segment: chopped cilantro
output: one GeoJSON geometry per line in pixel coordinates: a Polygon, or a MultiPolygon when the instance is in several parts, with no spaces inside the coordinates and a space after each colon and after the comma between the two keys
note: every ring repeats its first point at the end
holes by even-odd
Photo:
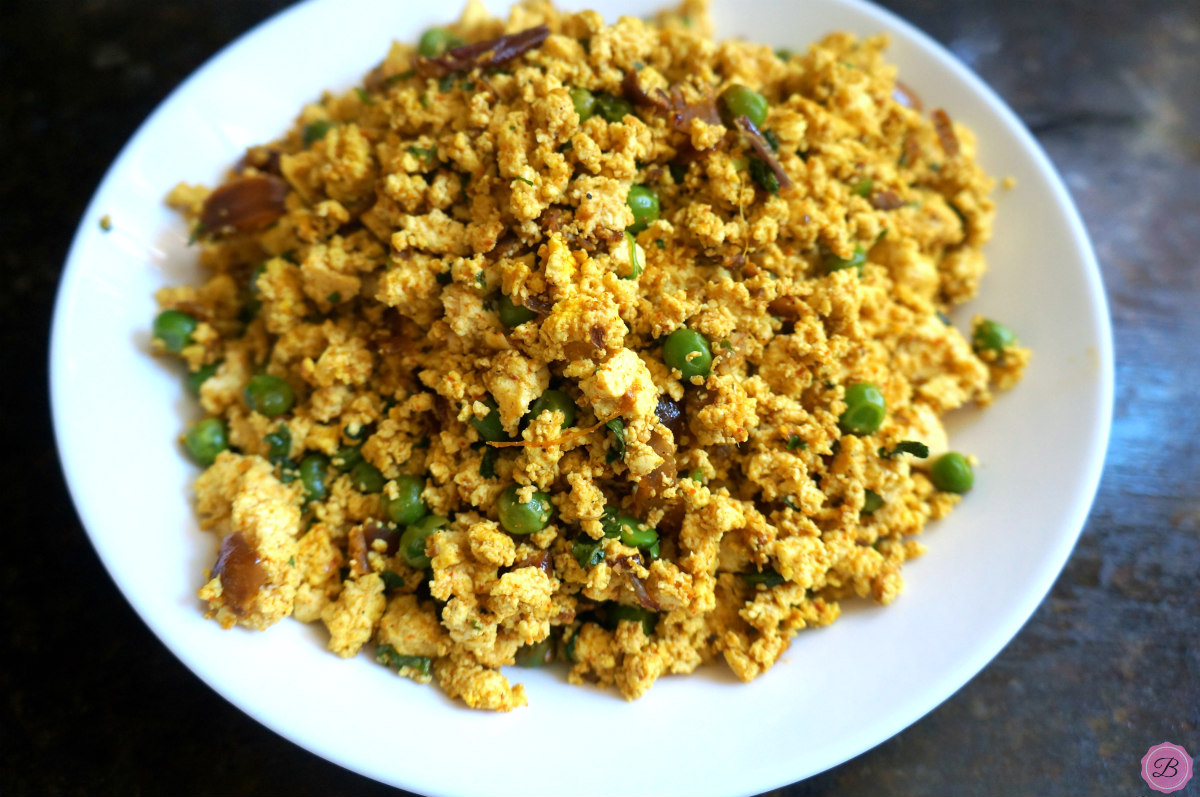
{"type": "Polygon", "coordinates": [[[380,573],[381,578],[384,584],[385,590],[392,590],[401,588],[405,585],[405,581],[400,575],[393,571],[389,570],[385,570],[380,573]]]}
{"type": "Polygon", "coordinates": [[[927,458],[929,454],[929,449],[926,444],[916,441],[910,441],[906,440],[898,443],[890,452],[884,447],[880,447],[877,453],[881,458],[890,459],[900,454],[905,453],[911,454],[918,458],[923,459],[927,458]]]}
{"type": "Polygon", "coordinates": [[[582,569],[597,565],[605,559],[605,551],[602,542],[587,542],[582,541],[572,544],[572,554],[582,569]]]}
{"type": "Polygon", "coordinates": [[[361,87],[357,87],[355,90],[361,102],[366,105],[375,105],[374,99],[373,99],[365,88],[361,87]]]}
{"type": "Polygon", "coordinates": [[[489,446],[485,446],[481,461],[479,472],[481,477],[487,479],[492,479],[496,477],[495,468],[495,455],[496,449],[489,446]]]}
{"type": "Polygon", "coordinates": [[[795,503],[791,496],[784,496],[781,501],[790,509],[794,511],[799,511],[799,507],[795,503]]]}
{"type": "Polygon", "coordinates": [[[476,274],[475,278],[475,282],[479,288],[486,290],[487,286],[487,281],[485,272],[481,271],[476,274]]]}
{"type": "Polygon", "coordinates": [[[787,447],[789,451],[796,450],[807,450],[807,441],[803,440],[799,435],[793,433],[788,436],[787,443],[787,447]]]}
{"type": "Polygon", "coordinates": [[[851,189],[852,193],[861,197],[868,197],[870,194],[873,187],[873,180],[868,177],[864,177],[853,185],[851,189]]]}
{"type": "Polygon", "coordinates": [[[201,236],[206,233],[205,225],[199,221],[192,229],[187,242],[188,247],[195,244],[199,238],[201,236]]]}
{"type": "Polygon", "coordinates": [[[871,514],[883,506],[884,502],[882,497],[876,492],[867,488],[864,492],[864,501],[862,509],[860,511],[861,514],[871,514]]]}
{"type": "Polygon", "coordinates": [[[387,87],[392,87],[397,83],[415,77],[416,73],[414,69],[410,69],[399,73],[389,76],[384,82],[387,87]]]}
{"type": "Polygon", "coordinates": [[[764,160],[752,156],[749,161],[749,170],[752,177],[761,187],[769,193],[777,193],[780,189],[780,184],[778,178],[764,160]]]}
{"type": "Polygon", "coordinates": [[[847,259],[841,258],[831,253],[826,257],[825,262],[826,272],[830,274],[834,272],[849,268],[856,268],[860,277],[863,275],[863,268],[866,262],[866,250],[860,245],[856,245],[852,255],[847,259]]]}
{"type": "Polygon", "coordinates": [[[778,152],[779,148],[779,141],[777,136],[772,130],[763,130],[763,137],[774,151],[778,152]]]}
{"type": "Polygon", "coordinates": [[[419,96],[419,101],[422,106],[427,109],[431,106],[431,101],[429,97],[428,92],[422,92],[419,96]]]}
{"type": "Polygon", "coordinates": [[[288,559],[289,566],[294,568],[296,566],[295,557],[293,556],[288,559]]]}
{"type": "Polygon", "coordinates": [[[639,248],[633,236],[630,232],[626,231],[625,236],[627,240],[629,251],[631,267],[631,274],[625,279],[636,279],[643,273],[643,264],[639,254],[639,248]]]}
{"type": "Polygon", "coordinates": [[[326,296],[326,301],[331,304],[336,304],[341,302],[342,298],[340,292],[335,291],[326,296]]]}
{"type": "Polygon", "coordinates": [[[413,145],[408,148],[408,152],[415,157],[428,163],[432,163],[436,160],[437,152],[435,148],[426,148],[413,145]]]}
{"type": "Polygon", "coordinates": [[[324,138],[330,129],[334,126],[331,122],[324,120],[318,120],[305,125],[302,132],[302,138],[303,142],[306,147],[324,138]]]}
{"type": "Polygon", "coordinates": [[[533,186],[536,184],[531,180],[524,177],[518,176],[514,178],[528,185],[533,186]]]}
{"type": "Polygon", "coordinates": [[[426,677],[430,675],[432,663],[430,657],[408,656],[399,654],[392,645],[383,644],[376,647],[376,659],[378,663],[401,670],[407,668],[413,670],[426,677]]]}
{"type": "Polygon", "coordinates": [[[951,320],[942,311],[936,312],[936,316],[941,320],[944,325],[949,326],[951,325],[951,320]]]}
{"type": "Polygon", "coordinates": [[[624,459],[626,447],[624,423],[620,418],[607,422],[606,426],[613,435],[613,442],[609,450],[606,461],[609,463],[624,459]]]}
{"type": "Polygon", "coordinates": [[[287,460],[290,451],[292,439],[289,428],[281,423],[276,430],[265,435],[264,440],[268,445],[268,460],[273,464],[280,464],[287,460]]]}
{"type": "Polygon", "coordinates": [[[768,588],[777,586],[784,583],[785,579],[777,572],[772,569],[768,569],[760,572],[740,574],[742,579],[750,586],[756,586],[760,584],[768,588]]]}

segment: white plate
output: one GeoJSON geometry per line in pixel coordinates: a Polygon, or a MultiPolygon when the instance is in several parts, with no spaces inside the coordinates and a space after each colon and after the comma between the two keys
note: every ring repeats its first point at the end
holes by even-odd
{"type": "MultiPolygon", "coordinates": [[[[1109,319],[1097,266],[1079,216],[1046,156],[1010,111],[985,85],[937,44],[889,13],[856,0],[717,0],[719,32],[800,48],[829,30],[892,34],[890,57],[929,107],[943,107],[978,133],[980,159],[991,174],[1015,176],[1018,187],[998,195],[999,213],[981,297],[957,314],[960,327],[977,311],[1006,321],[1037,354],[1024,382],[984,414],[961,413],[951,427],[953,446],[980,456],[975,489],[949,519],[927,528],[928,555],[905,567],[906,591],[889,609],[848,602],[843,619],[826,629],[801,633],[778,666],[750,685],[738,684],[721,665],[687,677],[665,677],[639,702],[627,703],[611,692],[568,686],[560,670],[509,673],[526,684],[531,705],[506,716],[472,712],[430,688],[397,677],[365,656],[347,662],[325,652],[320,631],[289,620],[263,633],[223,630],[203,617],[194,593],[214,555],[214,540],[196,529],[189,490],[194,474],[174,439],[196,410],[182,389],[182,373],[147,354],[155,288],[197,278],[184,225],[161,201],[178,179],[213,184],[247,145],[272,139],[324,88],[349,88],[382,56],[391,38],[414,39],[423,28],[457,14],[456,7],[370,0],[312,0],[273,18],[223,51],[172,94],[138,131],[110,169],[84,216],[69,254],[58,297],[51,350],[53,412],[61,460],[78,512],[112,578],[158,637],[205,682],[264,725],[331,761],[396,786],[431,794],[747,794],[797,781],[861,753],[911,724],[962,686],[1011,639],[1048,591],[1077,539],[1098,483],[1111,415],[1113,365],[1109,319]],[[115,228],[105,235],[97,223],[107,213],[115,228]]],[[[611,22],[621,13],[645,13],[647,1],[594,2],[611,22]]]]}

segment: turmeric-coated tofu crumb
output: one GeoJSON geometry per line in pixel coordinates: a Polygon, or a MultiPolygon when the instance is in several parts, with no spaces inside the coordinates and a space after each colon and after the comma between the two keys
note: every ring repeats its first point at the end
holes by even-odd
{"type": "Polygon", "coordinates": [[[352,658],[365,647],[379,663],[476,708],[509,712],[528,698],[501,668],[564,661],[569,683],[596,683],[634,700],[661,678],[720,660],[745,681],[774,666],[799,630],[833,624],[845,599],[900,600],[903,562],[924,550],[916,535],[952,510],[974,484],[974,455],[953,451],[942,418],[957,407],[985,405],[1018,382],[1032,355],[1006,325],[977,315],[965,337],[946,314],[979,292],[993,219],[992,180],[977,166],[975,136],[942,109],[928,110],[883,58],[887,40],[832,33],[794,56],[746,41],[714,42],[704,0],[644,19],[561,12],[544,0],[527,0],[499,20],[472,3],[460,19],[419,46],[398,42],[356,88],[307,104],[282,138],[249,148],[216,189],[180,184],[167,199],[188,220],[207,282],[161,289],[153,352],[186,363],[189,388],[207,415],[181,436],[188,455],[205,470],[194,485],[199,523],[220,541],[199,595],[220,625],[265,629],[286,616],[325,626],[331,653],[352,658]]]}

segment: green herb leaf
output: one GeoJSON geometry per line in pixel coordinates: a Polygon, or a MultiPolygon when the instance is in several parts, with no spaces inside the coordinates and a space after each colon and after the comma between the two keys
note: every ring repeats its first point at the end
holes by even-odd
{"type": "Polygon", "coordinates": [[[778,586],[786,581],[780,574],[772,569],[768,569],[763,571],[755,573],[746,573],[740,574],[742,579],[748,584],[752,586],[756,586],[760,584],[768,588],[778,586]]]}
{"type": "Polygon", "coordinates": [[[426,162],[427,164],[432,163],[436,160],[437,150],[434,148],[427,148],[413,145],[408,148],[408,152],[415,157],[426,162]]]}
{"type": "Polygon", "coordinates": [[[357,87],[355,90],[361,102],[366,105],[373,105],[375,104],[374,100],[366,89],[362,87],[357,87]]]}
{"type": "Polygon", "coordinates": [[[873,187],[873,180],[870,178],[861,178],[851,189],[853,194],[864,198],[869,196],[873,187]]]}
{"type": "Polygon", "coordinates": [[[610,421],[606,423],[606,427],[613,434],[613,442],[608,452],[606,462],[611,463],[624,458],[626,449],[625,432],[623,421],[619,418],[610,421]]]}
{"type": "Polygon", "coordinates": [[[489,479],[493,479],[496,477],[495,466],[495,461],[496,449],[490,446],[485,446],[481,461],[479,473],[482,478],[489,479]]]}
{"type": "Polygon", "coordinates": [[[400,655],[392,645],[383,644],[376,647],[376,659],[378,663],[400,670],[408,668],[417,672],[422,676],[426,677],[430,676],[432,660],[428,657],[410,656],[400,655]]]}
{"type": "Polygon", "coordinates": [[[780,144],[777,135],[771,130],[762,130],[763,137],[774,151],[778,152],[780,144]]]}
{"type": "Polygon", "coordinates": [[[380,573],[381,578],[384,584],[385,590],[392,590],[401,588],[405,585],[405,581],[400,575],[393,571],[389,570],[385,570],[380,573]]]}
{"type": "Polygon", "coordinates": [[[596,565],[605,560],[605,551],[602,542],[585,542],[582,541],[572,544],[572,553],[581,568],[587,569],[589,567],[596,565]]]}
{"type": "Polygon", "coordinates": [[[786,506],[794,511],[799,511],[799,507],[795,503],[791,496],[783,496],[782,501],[786,506]]]}
{"type": "Polygon", "coordinates": [[[834,272],[848,268],[856,268],[860,277],[863,275],[863,268],[866,262],[866,250],[860,245],[856,245],[852,256],[848,259],[841,258],[831,253],[826,257],[825,262],[826,271],[829,275],[834,272]]]}
{"type": "Polygon", "coordinates": [[[280,464],[286,461],[290,451],[292,440],[289,428],[285,424],[281,424],[273,431],[264,436],[264,440],[268,445],[268,460],[273,464],[280,464]]]}
{"type": "Polygon", "coordinates": [[[384,82],[387,87],[391,87],[400,82],[415,77],[416,73],[414,69],[409,69],[388,77],[384,82]]]}
{"type": "Polygon", "coordinates": [[[798,450],[807,450],[807,441],[803,440],[799,435],[793,433],[788,436],[787,443],[787,447],[789,451],[798,450]]]}
{"type": "Polygon", "coordinates": [[[527,184],[531,186],[535,186],[535,183],[531,180],[520,176],[515,177],[515,179],[527,184]]]}
{"type": "Polygon", "coordinates": [[[867,488],[864,492],[864,501],[863,508],[860,510],[861,514],[871,514],[883,506],[884,502],[882,497],[876,492],[867,488]]]}
{"type": "Polygon", "coordinates": [[[203,223],[198,222],[192,229],[187,242],[188,247],[195,244],[199,238],[207,232],[203,223]]]}
{"type": "Polygon", "coordinates": [[[318,120],[308,124],[303,128],[302,135],[303,144],[307,147],[324,138],[330,129],[334,126],[333,123],[325,120],[318,120]]]}
{"type": "Polygon", "coordinates": [[[749,170],[752,177],[765,191],[772,194],[777,193],[780,189],[780,184],[778,179],[774,172],[766,162],[759,158],[752,156],[749,160],[749,170]]]}
{"type": "Polygon", "coordinates": [[[625,279],[637,279],[643,272],[643,264],[638,254],[638,246],[633,236],[630,232],[626,231],[625,234],[629,250],[631,269],[630,275],[625,279]]]}
{"type": "Polygon", "coordinates": [[[335,291],[326,296],[326,301],[331,304],[336,304],[341,302],[342,298],[340,292],[335,291]]]}
{"type": "Polygon", "coordinates": [[[899,442],[890,452],[884,447],[880,447],[877,453],[881,458],[890,459],[900,454],[907,453],[921,459],[927,458],[929,454],[929,449],[926,444],[916,441],[906,441],[899,442]]]}

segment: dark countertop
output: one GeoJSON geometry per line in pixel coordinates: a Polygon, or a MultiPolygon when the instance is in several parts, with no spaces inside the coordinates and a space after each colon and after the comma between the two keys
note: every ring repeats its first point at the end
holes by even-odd
{"type": "MultiPolygon", "coordinates": [[[[1008,647],[962,690],[915,725],[859,758],[774,794],[1150,794],[1139,777],[1139,761],[1151,744],[1169,740],[1200,754],[1200,589],[1200,415],[1193,406],[1200,388],[1200,4],[1195,0],[1119,1],[892,0],[888,5],[955,51],[1006,99],[1037,135],[1064,176],[1094,239],[1112,308],[1117,356],[1117,393],[1112,439],[1098,498],[1078,546],[1050,595],[1008,647]]],[[[70,506],[53,448],[45,370],[48,324],[58,275],[75,225],[104,170],[136,126],[175,85],[222,45],[286,3],[276,0],[136,2],[132,0],[11,0],[0,7],[0,204],[0,250],[6,287],[0,294],[0,425],[8,552],[0,564],[3,631],[0,673],[0,793],[400,794],[310,755],[266,730],[212,693],[150,634],[108,579],[70,506]]],[[[1196,780],[1179,794],[1200,794],[1196,780]]]]}

